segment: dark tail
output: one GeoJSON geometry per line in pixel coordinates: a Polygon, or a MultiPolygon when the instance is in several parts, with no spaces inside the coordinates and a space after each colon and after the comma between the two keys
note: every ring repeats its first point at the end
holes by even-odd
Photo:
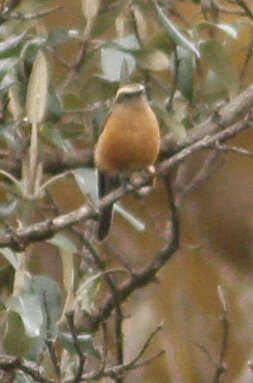
{"type": "MultiPolygon", "coordinates": [[[[97,236],[98,240],[101,241],[108,235],[110,229],[112,218],[113,208],[113,204],[112,204],[100,210],[100,215],[98,227],[97,236]]],[[[115,178],[107,175],[99,171],[98,174],[98,193],[99,199],[101,199],[112,190],[119,185],[119,181],[115,178]]]]}
{"type": "Polygon", "coordinates": [[[101,241],[108,235],[110,228],[112,219],[113,205],[109,205],[109,206],[101,210],[100,215],[98,228],[97,237],[99,241],[101,241]]]}

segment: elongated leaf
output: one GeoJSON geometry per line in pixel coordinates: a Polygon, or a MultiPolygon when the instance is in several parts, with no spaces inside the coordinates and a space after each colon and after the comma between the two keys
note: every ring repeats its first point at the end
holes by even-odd
{"type": "Polygon", "coordinates": [[[174,42],[177,45],[179,45],[189,50],[194,53],[198,57],[200,57],[200,53],[192,42],[184,36],[172,22],[164,13],[162,9],[157,5],[156,1],[153,1],[154,4],[158,15],[160,20],[166,29],[169,36],[174,42]]]}
{"type": "Polygon", "coordinates": [[[77,251],[77,248],[74,242],[68,237],[64,234],[60,233],[58,233],[54,235],[53,238],[49,239],[47,242],[63,250],[73,253],[77,251]]]}
{"type": "Polygon", "coordinates": [[[49,79],[49,69],[47,59],[45,55],[42,51],[39,51],[34,62],[28,85],[27,93],[26,104],[27,115],[31,123],[37,124],[42,122],[45,116],[47,108],[48,97],[49,79]]]}
{"type": "Polygon", "coordinates": [[[238,91],[239,81],[238,75],[234,67],[232,58],[226,49],[219,41],[215,40],[211,40],[201,43],[200,47],[201,55],[207,63],[210,69],[212,69],[218,77],[221,82],[229,92],[230,96],[233,96],[238,91]]]}
{"type": "Polygon", "coordinates": [[[46,124],[45,123],[40,131],[40,132],[48,141],[50,144],[63,152],[67,154],[71,152],[73,149],[71,141],[64,138],[62,133],[61,130],[52,125],[46,124]]]}
{"type": "Polygon", "coordinates": [[[18,201],[17,199],[13,199],[5,203],[0,204],[0,221],[6,218],[12,214],[15,210],[17,206],[18,201]]]}
{"type": "Polygon", "coordinates": [[[94,201],[98,201],[97,190],[97,174],[95,170],[93,169],[87,168],[83,168],[81,169],[77,169],[73,171],[72,172],[79,187],[84,196],[88,196],[87,195],[91,196],[94,201]]]}
{"type": "Polygon", "coordinates": [[[61,101],[58,95],[57,94],[55,89],[52,83],[49,84],[48,92],[47,109],[46,107],[47,113],[47,120],[56,121],[57,121],[62,117],[63,113],[63,106],[61,101]]]}
{"type": "MultiPolygon", "coordinates": [[[[26,31],[19,35],[12,37],[2,42],[0,42],[0,57],[6,57],[11,55],[13,50],[16,50],[17,46],[18,48],[24,40],[25,34],[26,36],[26,31]]],[[[15,53],[17,53],[16,51],[15,53]]]]}
{"type": "Polygon", "coordinates": [[[33,342],[35,338],[28,336],[24,324],[20,315],[13,311],[9,311],[7,321],[7,331],[5,332],[4,337],[2,342],[5,353],[19,357],[25,356],[28,353],[32,346],[33,342]]]}
{"type": "Polygon", "coordinates": [[[6,92],[15,82],[15,76],[12,74],[6,74],[0,82],[0,92],[2,93],[6,93],[6,92]]]}
{"type": "Polygon", "coordinates": [[[38,301],[40,301],[41,306],[43,309],[43,315],[45,320],[45,309],[46,310],[52,326],[60,317],[62,309],[62,295],[59,287],[55,281],[49,277],[45,275],[37,275],[32,277],[30,288],[31,288],[32,293],[36,295],[38,301]],[[47,307],[45,308],[45,303],[47,307]]]}
{"type": "Polygon", "coordinates": [[[234,24],[217,24],[205,21],[198,24],[198,26],[197,26],[199,30],[206,29],[206,28],[211,29],[209,28],[220,30],[227,34],[230,37],[234,39],[236,39],[238,36],[238,26],[234,24]]]}
{"type": "Polygon", "coordinates": [[[84,16],[88,19],[92,19],[93,18],[97,15],[100,5],[101,0],[81,0],[81,3],[84,16]]]}
{"type": "Polygon", "coordinates": [[[2,81],[2,80],[6,74],[10,72],[13,67],[18,63],[19,59],[18,57],[8,57],[10,58],[6,58],[0,59],[0,81],[2,81]]]}
{"type": "Polygon", "coordinates": [[[63,277],[63,282],[67,296],[65,302],[64,312],[68,311],[73,309],[74,275],[74,263],[73,254],[78,250],[75,244],[66,234],[58,233],[51,239],[48,242],[54,245],[59,248],[62,263],[63,277]]]}
{"type": "Polygon", "coordinates": [[[177,87],[185,98],[189,101],[191,102],[193,98],[194,78],[193,56],[192,52],[189,51],[181,47],[178,47],[177,51],[178,51],[179,62],[178,75],[177,87]]]}
{"type": "Polygon", "coordinates": [[[126,37],[109,42],[104,45],[101,54],[101,64],[103,72],[103,78],[109,81],[120,81],[121,71],[123,61],[128,67],[129,76],[135,70],[136,64],[136,56],[142,53],[135,35],[129,33],[126,37]]]}
{"type": "Polygon", "coordinates": [[[35,383],[35,382],[30,376],[25,374],[22,372],[17,371],[15,375],[15,383],[35,383]]]}

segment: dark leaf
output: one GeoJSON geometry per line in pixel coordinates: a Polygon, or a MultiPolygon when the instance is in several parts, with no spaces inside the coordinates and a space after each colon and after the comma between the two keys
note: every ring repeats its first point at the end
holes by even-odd
{"type": "Polygon", "coordinates": [[[194,80],[194,75],[193,56],[191,52],[181,47],[178,47],[177,51],[179,60],[178,77],[177,87],[185,98],[189,101],[191,102],[193,98],[194,80]]]}
{"type": "Polygon", "coordinates": [[[172,22],[164,13],[162,9],[157,5],[156,1],[154,1],[154,4],[158,15],[160,20],[166,29],[169,36],[172,39],[175,44],[184,47],[184,48],[189,50],[193,53],[198,57],[200,56],[199,52],[195,46],[193,42],[186,38],[172,22]]]}
{"type": "Polygon", "coordinates": [[[63,110],[63,106],[61,101],[59,97],[56,93],[55,89],[52,83],[50,81],[49,86],[48,93],[47,112],[47,120],[56,121],[58,121],[62,116],[64,111],[63,110]]]}

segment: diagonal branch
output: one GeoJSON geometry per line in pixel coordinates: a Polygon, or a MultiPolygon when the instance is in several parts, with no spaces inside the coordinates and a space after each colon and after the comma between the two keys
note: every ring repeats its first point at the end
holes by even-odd
{"type": "Polygon", "coordinates": [[[31,243],[52,237],[56,233],[75,224],[88,219],[97,219],[99,209],[103,208],[118,200],[124,196],[144,186],[151,181],[151,178],[158,175],[166,177],[170,169],[183,161],[197,151],[208,149],[218,143],[216,142],[223,142],[234,136],[240,132],[251,127],[251,120],[252,116],[249,114],[245,119],[215,134],[209,135],[186,147],[170,157],[170,158],[158,164],[154,175],[146,174],[142,177],[139,177],[134,183],[130,183],[125,187],[118,188],[109,194],[98,203],[97,210],[93,207],[89,205],[85,205],[67,214],[60,215],[52,219],[48,219],[44,221],[25,227],[19,229],[10,233],[6,233],[0,236],[0,247],[11,247],[21,250],[31,243]]]}

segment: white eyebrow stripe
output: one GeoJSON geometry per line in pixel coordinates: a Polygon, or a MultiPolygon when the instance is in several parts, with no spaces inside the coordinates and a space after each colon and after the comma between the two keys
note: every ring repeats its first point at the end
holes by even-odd
{"type": "Polygon", "coordinates": [[[122,94],[132,94],[141,92],[145,90],[145,87],[141,84],[132,84],[121,87],[117,92],[116,97],[120,96],[122,94]]]}

